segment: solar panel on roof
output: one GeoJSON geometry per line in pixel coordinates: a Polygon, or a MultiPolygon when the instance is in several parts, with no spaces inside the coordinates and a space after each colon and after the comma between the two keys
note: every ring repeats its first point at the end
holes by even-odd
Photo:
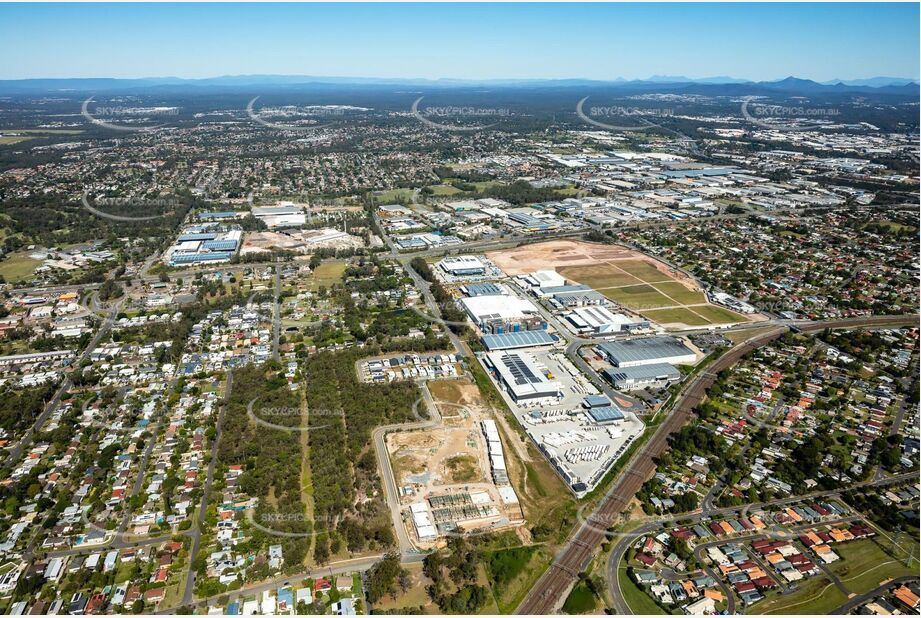
{"type": "Polygon", "coordinates": [[[618,420],[623,420],[625,415],[617,408],[613,406],[602,407],[590,408],[587,412],[595,422],[601,423],[618,420]]]}
{"type": "Polygon", "coordinates": [[[483,344],[490,350],[496,350],[541,345],[547,345],[552,343],[557,340],[550,334],[543,330],[533,330],[499,334],[489,334],[482,337],[483,344]]]}

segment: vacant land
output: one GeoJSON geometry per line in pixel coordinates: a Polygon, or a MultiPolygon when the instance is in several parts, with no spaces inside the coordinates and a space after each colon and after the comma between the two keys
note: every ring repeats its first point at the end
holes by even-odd
{"type": "Polygon", "coordinates": [[[380,204],[403,203],[409,203],[412,201],[413,191],[409,189],[392,189],[375,195],[375,200],[380,204]]]}
{"type": "Polygon", "coordinates": [[[310,289],[314,291],[318,290],[322,286],[328,288],[334,284],[342,282],[347,263],[343,261],[325,261],[318,266],[311,274],[309,279],[310,289]]]}
{"type": "Polygon", "coordinates": [[[766,599],[752,606],[752,612],[766,614],[827,614],[847,601],[847,597],[826,577],[822,575],[817,575],[799,583],[799,587],[796,591],[783,595],[772,593],[768,595],[766,599]]]}
{"type": "Polygon", "coordinates": [[[666,614],[647,593],[640,589],[632,580],[628,575],[626,566],[621,566],[618,570],[618,577],[621,590],[624,596],[624,600],[633,612],[638,615],[661,615],[666,614]]]}
{"type": "Polygon", "coordinates": [[[509,275],[527,274],[539,270],[552,269],[572,265],[593,265],[615,259],[637,259],[644,256],[640,253],[621,246],[566,240],[556,240],[499,251],[489,252],[487,255],[497,266],[509,275]]]}
{"type": "Polygon", "coordinates": [[[599,290],[605,297],[629,309],[642,312],[659,308],[672,306],[678,304],[670,300],[650,285],[646,284],[599,290]]]}
{"type": "Polygon", "coordinates": [[[724,324],[748,321],[747,318],[728,309],[714,305],[692,306],[693,311],[714,323],[724,324]]]}
{"type": "Polygon", "coordinates": [[[487,567],[493,594],[500,613],[509,614],[513,612],[543,573],[549,566],[553,555],[542,546],[525,546],[496,551],[486,555],[487,567]]]}
{"type": "Polygon", "coordinates": [[[613,287],[619,287],[643,283],[643,281],[629,273],[607,264],[600,265],[578,266],[566,266],[558,268],[557,272],[565,278],[587,285],[595,289],[601,289],[613,287]]]}
{"type": "Polygon", "coordinates": [[[831,565],[832,570],[839,576],[846,587],[853,592],[860,594],[874,589],[885,580],[900,576],[917,574],[918,566],[916,561],[910,569],[904,562],[897,560],[887,553],[873,539],[864,539],[836,546],[834,550],[843,560],[831,565]]]}
{"type": "Polygon", "coordinates": [[[445,464],[452,482],[459,483],[471,482],[477,480],[481,477],[477,460],[473,457],[466,455],[459,455],[446,460],[445,464]]]}
{"type": "Polygon", "coordinates": [[[676,282],[667,282],[665,283],[656,283],[654,286],[657,290],[670,298],[678,304],[689,305],[707,303],[706,295],[701,291],[690,289],[682,283],[676,282]]]}
{"type": "Polygon", "coordinates": [[[592,612],[597,609],[598,603],[598,599],[584,581],[580,580],[573,589],[562,606],[562,611],[567,614],[582,614],[592,612]]]}
{"type": "Polygon", "coordinates": [[[488,257],[507,274],[514,275],[552,268],[568,280],[590,286],[612,301],[659,323],[679,328],[743,322],[749,318],[709,303],[700,285],[684,273],[643,253],[615,245],[605,245],[567,240],[541,243],[489,253],[488,257]]]}
{"type": "Polygon", "coordinates": [[[390,611],[403,610],[396,613],[413,613],[406,610],[420,608],[427,613],[437,613],[438,609],[431,601],[426,593],[426,587],[432,582],[422,574],[422,562],[417,562],[402,565],[409,575],[409,586],[404,594],[398,586],[396,596],[389,595],[378,601],[373,608],[377,611],[390,611]]]}
{"type": "Polygon", "coordinates": [[[684,324],[688,326],[705,326],[712,323],[700,315],[696,311],[697,307],[693,311],[685,308],[672,308],[670,309],[665,309],[645,311],[642,312],[644,316],[660,324],[684,324]]]}
{"type": "Polygon", "coordinates": [[[14,253],[5,258],[0,261],[0,274],[7,282],[16,283],[30,278],[35,270],[42,262],[32,258],[26,253],[14,253]]]}

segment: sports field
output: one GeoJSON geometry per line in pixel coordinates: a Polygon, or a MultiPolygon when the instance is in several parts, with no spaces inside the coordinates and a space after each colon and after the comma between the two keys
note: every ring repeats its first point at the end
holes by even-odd
{"type": "Polygon", "coordinates": [[[491,260],[509,275],[552,269],[568,280],[590,286],[610,300],[625,308],[638,313],[662,325],[679,328],[730,324],[754,319],[709,303],[704,291],[691,277],[652,257],[622,246],[565,240],[534,244],[488,254],[491,260]]]}

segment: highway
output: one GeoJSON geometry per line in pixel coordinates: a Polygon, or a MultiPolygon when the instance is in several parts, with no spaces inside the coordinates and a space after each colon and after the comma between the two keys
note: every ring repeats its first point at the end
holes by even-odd
{"type": "MultiPolygon", "coordinates": [[[[654,459],[667,449],[669,436],[680,429],[687,421],[692,411],[705,397],[720,371],[730,367],[752,350],[767,344],[787,332],[788,326],[777,326],[754,336],[731,348],[709,366],[706,371],[697,374],[678,396],[671,411],[650,439],[634,456],[604,497],[588,521],[582,523],[557,555],[551,565],[519,606],[517,614],[551,614],[560,606],[582,570],[588,565],[605,536],[605,529],[616,520],[642,485],[655,471],[654,459]]],[[[917,325],[918,315],[904,316],[877,316],[865,318],[822,321],[797,324],[798,331],[815,332],[825,329],[850,328],[873,326],[917,325]]]]}

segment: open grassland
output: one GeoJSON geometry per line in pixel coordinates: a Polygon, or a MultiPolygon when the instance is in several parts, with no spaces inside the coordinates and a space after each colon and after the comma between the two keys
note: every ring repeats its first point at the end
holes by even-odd
{"type": "Polygon", "coordinates": [[[697,306],[692,310],[684,308],[674,308],[646,311],[641,312],[644,316],[656,322],[661,324],[680,323],[689,326],[706,326],[712,323],[696,313],[697,306]]]}
{"type": "Polygon", "coordinates": [[[725,308],[714,305],[696,305],[691,307],[694,312],[709,320],[715,324],[722,324],[743,322],[747,319],[742,315],[725,308]]]}
{"type": "Polygon", "coordinates": [[[605,263],[597,265],[567,266],[556,269],[559,274],[569,280],[578,282],[596,289],[600,289],[633,285],[643,283],[640,279],[609,264],[605,263]]]}
{"type": "Polygon", "coordinates": [[[831,569],[839,576],[846,587],[854,593],[861,594],[874,589],[886,580],[905,575],[918,575],[918,564],[916,559],[910,567],[906,566],[905,561],[896,559],[884,551],[874,539],[863,539],[834,546],[834,550],[843,560],[831,565],[831,569]]]}
{"type": "Polygon", "coordinates": [[[638,260],[617,260],[614,264],[620,269],[647,283],[666,281],[673,279],[670,275],[658,268],[650,262],[646,260],[636,259],[638,260]]]}
{"type": "Polygon", "coordinates": [[[664,283],[656,283],[653,287],[676,302],[672,304],[690,305],[695,304],[702,304],[707,302],[706,296],[702,291],[690,289],[682,283],[676,282],[668,282],[664,283]]]}
{"type": "Polygon", "coordinates": [[[334,284],[342,282],[347,263],[343,261],[324,261],[311,273],[309,281],[310,289],[314,291],[318,290],[322,286],[329,288],[334,284]]]}
{"type": "Polygon", "coordinates": [[[26,253],[14,253],[0,260],[0,274],[8,283],[16,283],[30,278],[36,269],[42,262],[32,258],[26,253]]]}
{"type": "Polygon", "coordinates": [[[826,614],[847,602],[847,597],[826,577],[822,575],[817,575],[800,582],[797,590],[787,594],[780,594],[776,592],[769,593],[764,600],[757,603],[752,606],[750,613],[761,614],[826,614]]]}
{"type": "Polygon", "coordinates": [[[413,192],[411,189],[392,189],[375,195],[375,200],[380,204],[386,205],[394,203],[408,203],[412,200],[413,192]]]}
{"type": "Polygon", "coordinates": [[[509,614],[513,612],[550,564],[554,556],[542,546],[522,546],[489,553],[486,557],[486,561],[492,592],[500,614],[509,614]]]}
{"type": "Polygon", "coordinates": [[[670,300],[653,287],[647,284],[641,284],[624,287],[604,289],[600,290],[605,297],[629,309],[637,311],[646,311],[664,307],[668,307],[677,304],[670,300]]]}
{"type": "Polygon", "coordinates": [[[629,577],[626,566],[622,565],[618,569],[618,577],[621,590],[624,596],[624,600],[633,612],[638,615],[664,615],[665,613],[648,594],[639,588],[629,577]]]}

